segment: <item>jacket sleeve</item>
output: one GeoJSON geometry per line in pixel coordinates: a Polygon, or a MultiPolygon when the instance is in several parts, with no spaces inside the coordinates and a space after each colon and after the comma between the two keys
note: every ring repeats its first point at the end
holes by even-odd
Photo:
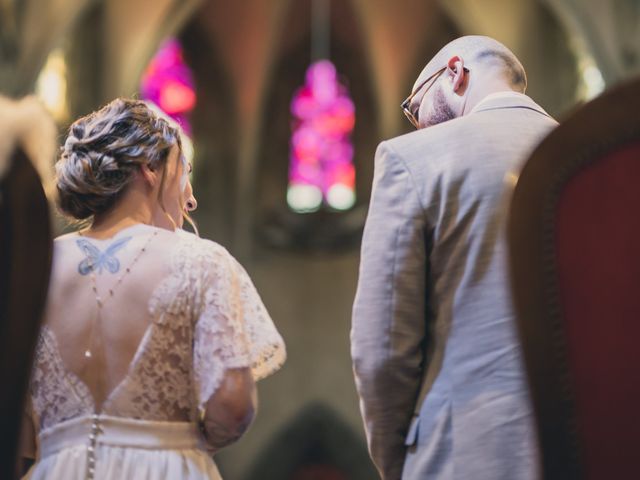
{"type": "Polygon", "coordinates": [[[400,480],[406,452],[405,440],[416,402],[422,377],[426,327],[426,233],[425,216],[410,172],[403,161],[384,141],[376,151],[374,181],[368,215],[363,237],[358,287],[353,309],[351,337],[351,348],[355,378],[370,454],[384,480],[400,480]]]}

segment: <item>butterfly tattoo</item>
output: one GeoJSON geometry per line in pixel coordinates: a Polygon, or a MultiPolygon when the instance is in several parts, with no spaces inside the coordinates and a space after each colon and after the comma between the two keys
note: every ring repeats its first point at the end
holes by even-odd
{"type": "Polygon", "coordinates": [[[114,255],[121,249],[133,238],[130,236],[115,241],[103,252],[89,241],[85,239],[78,239],[76,242],[80,249],[82,250],[86,257],[78,266],[78,272],[82,275],[87,275],[92,272],[97,271],[100,275],[104,269],[113,274],[119,271],[120,267],[120,262],[114,255]]]}

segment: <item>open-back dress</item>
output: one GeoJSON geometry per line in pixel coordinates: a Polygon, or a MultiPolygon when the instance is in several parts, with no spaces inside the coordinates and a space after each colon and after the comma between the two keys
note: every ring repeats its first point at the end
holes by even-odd
{"type": "Polygon", "coordinates": [[[197,423],[208,399],[217,391],[228,369],[250,368],[256,381],[276,371],[285,360],[285,347],[247,273],[222,246],[182,231],[173,232],[141,224],[120,230],[114,237],[100,240],[71,233],[55,240],[53,270],[44,324],[38,342],[30,389],[28,413],[37,433],[36,462],[24,478],[41,479],[220,479],[220,475],[205,445],[197,423]],[[99,316],[95,295],[103,301],[99,316]]]}

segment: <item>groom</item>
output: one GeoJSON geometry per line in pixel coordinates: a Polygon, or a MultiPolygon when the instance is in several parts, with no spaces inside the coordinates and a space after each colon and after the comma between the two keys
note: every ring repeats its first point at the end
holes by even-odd
{"type": "Polygon", "coordinates": [[[525,94],[526,74],[519,60],[504,45],[488,37],[468,36],[449,42],[424,68],[402,108],[417,131],[381,143],[376,153],[372,195],[363,241],[358,289],[353,310],[352,353],[356,382],[371,455],[383,480],[467,479],[514,480],[535,478],[537,462],[531,410],[509,293],[504,232],[511,191],[524,161],[536,145],[557,123],[525,94]]]}

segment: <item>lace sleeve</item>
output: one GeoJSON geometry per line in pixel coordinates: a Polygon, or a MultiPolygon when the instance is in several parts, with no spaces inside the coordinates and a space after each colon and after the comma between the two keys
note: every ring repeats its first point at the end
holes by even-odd
{"type": "Polygon", "coordinates": [[[227,369],[249,367],[256,381],[273,373],[280,368],[286,357],[284,344],[246,271],[222,247],[217,247],[204,263],[201,306],[195,326],[194,339],[194,371],[197,389],[199,407],[202,407],[218,388],[227,369]]]}

